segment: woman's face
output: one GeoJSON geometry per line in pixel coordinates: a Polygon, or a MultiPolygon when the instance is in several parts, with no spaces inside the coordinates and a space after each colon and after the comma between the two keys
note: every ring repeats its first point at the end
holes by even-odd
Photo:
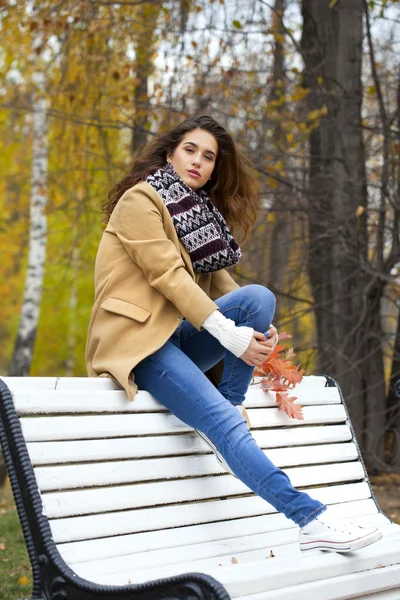
{"type": "Polygon", "coordinates": [[[218,149],[218,145],[216,139],[207,131],[200,129],[196,129],[185,134],[183,139],[175,149],[173,154],[167,156],[175,170],[182,180],[193,189],[198,189],[205,185],[210,178],[215,166],[218,149]],[[199,176],[190,172],[194,170],[199,176]]]}

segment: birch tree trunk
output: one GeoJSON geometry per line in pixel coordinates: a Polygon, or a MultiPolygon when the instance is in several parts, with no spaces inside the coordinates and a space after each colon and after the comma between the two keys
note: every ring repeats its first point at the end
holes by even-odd
{"type": "Polygon", "coordinates": [[[72,377],[74,373],[75,363],[75,358],[77,331],[77,317],[78,297],[77,280],[79,268],[79,257],[78,236],[74,236],[74,246],[72,251],[71,272],[71,282],[69,298],[69,309],[70,315],[67,336],[67,354],[65,375],[68,377],[72,377]]]}
{"type": "Polygon", "coordinates": [[[28,261],[23,298],[17,335],[9,371],[10,376],[28,376],[30,370],[37,330],[42,294],[47,235],[47,220],[45,212],[47,201],[47,113],[47,102],[45,96],[45,74],[38,70],[33,76],[33,80],[36,85],[36,89],[33,96],[33,136],[30,214],[29,247],[28,261]]]}

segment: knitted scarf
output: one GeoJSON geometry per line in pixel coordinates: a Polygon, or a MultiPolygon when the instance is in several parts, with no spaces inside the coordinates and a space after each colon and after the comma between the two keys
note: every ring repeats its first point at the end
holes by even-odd
{"type": "Polygon", "coordinates": [[[160,195],[170,214],[178,236],[190,255],[194,271],[204,273],[213,272],[238,263],[242,255],[240,248],[232,235],[224,218],[203,189],[195,190],[183,182],[171,164],[168,164],[147,176],[146,180],[160,195]]]}

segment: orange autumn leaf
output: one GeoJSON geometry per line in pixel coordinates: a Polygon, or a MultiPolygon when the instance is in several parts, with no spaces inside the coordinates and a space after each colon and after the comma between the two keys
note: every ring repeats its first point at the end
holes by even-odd
{"type": "MultiPolygon", "coordinates": [[[[284,346],[278,343],[263,363],[255,367],[254,375],[264,377],[261,382],[261,388],[266,392],[272,391],[276,393],[276,401],[278,408],[284,412],[291,418],[303,420],[302,406],[292,404],[297,398],[294,396],[289,396],[289,392],[302,380],[305,371],[292,363],[292,359],[295,355],[293,348],[286,350],[285,359],[280,354],[285,350],[284,346]]],[[[292,336],[284,332],[278,335],[279,341],[290,338],[292,336]]]]}
{"type": "Polygon", "coordinates": [[[297,397],[289,397],[288,392],[276,392],[276,401],[279,408],[284,412],[291,418],[299,420],[305,420],[302,412],[302,406],[293,404],[297,397]]]}
{"type": "MultiPolygon", "coordinates": [[[[269,380],[277,380],[286,387],[285,388],[293,387],[302,380],[303,375],[305,371],[300,369],[295,365],[293,365],[291,360],[285,360],[278,355],[286,348],[278,343],[264,362],[256,367],[254,375],[267,375],[269,380]]],[[[277,389],[268,387],[274,391],[278,391],[277,389]]]]}
{"type": "Polygon", "coordinates": [[[286,360],[290,360],[296,355],[293,348],[291,348],[287,350],[286,355],[286,360]]]}
{"type": "Polygon", "coordinates": [[[278,334],[278,340],[281,341],[285,339],[289,339],[292,338],[292,335],[286,332],[282,332],[278,334]]]}

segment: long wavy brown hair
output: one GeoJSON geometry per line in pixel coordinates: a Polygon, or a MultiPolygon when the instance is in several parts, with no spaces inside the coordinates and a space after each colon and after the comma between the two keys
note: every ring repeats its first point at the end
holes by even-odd
{"type": "Polygon", "coordinates": [[[109,192],[108,197],[102,208],[105,215],[104,220],[107,223],[114,209],[124,192],[139,182],[144,181],[149,174],[166,165],[168,157],[181,142],[185,134],[196,129],[202,129],[213,135],[217,142],[218,148],[216,163],[210,180],[202,187],[209,195],[214,204],[224,217],[231,231],[237,226],[243,229],[244,235],[240,243],[245,240],[249,231],[257,218],[257,214],[261,207],[259,195],[260,188],[257,173],[250,160],[238,151],[230,134],[218,123],[212,117],[204,115],[187,119],[165,133],[157,133],[154,137],[146,146],[140,155],[134,159],[129,171],[109,192]]]}

